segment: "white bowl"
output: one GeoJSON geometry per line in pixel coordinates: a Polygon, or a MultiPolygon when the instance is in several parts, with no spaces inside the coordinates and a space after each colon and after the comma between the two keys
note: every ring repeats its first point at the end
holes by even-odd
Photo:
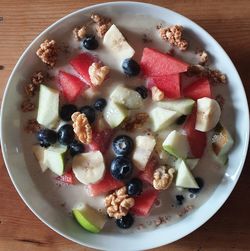
{"type": "Polygon", "coordinates": [[[19,194],[27,205],[38,218],[59,234],[79,244],[95,248],[109,250],[144,250],[173,242],[187,235],[199,227],[215,214],[218,209],[222,206],[232,191],[242,170],[248,147],[249,133],[249,117],[247,101],[243,86],[239,76],[229,57],[221,47],[208,33],[195,23],[179,14],[158,6],[134,2],[113,2],[88,7],[77,11],[63,18],[52,25],[43,32],[29,45],[17,63],[8,81],[3,100],[1,122],[2,148],[4,159],[11,179],[19,194]],[[225,171],[224,177],[213,193],[203,205],[176,223],[152,230],[126,234],[103,232],[97,235],[86,232],[79,227],[72,218],[67,216],[65,212],[55,203],[56,197],[54,192],[50,192],[50,184],[47,177],[43,177],[37,168],[32,168],[37,165],[31,157],[30,148],[31,140],[23,132],[23,126],[24,114],[19,111],[19,106],[21,98],[21,90],[20,83],[28,79],[36,64],[40,63],[34,53],[45,38],[53,38],[73,29],[75,23],[79,23],[84,14],[89,14],[93,12],[104,14],[112,12],[122,15],[128,13],[149,15],[159,19],[169,21],[174,24],[178,23],[191,30],[193,35],[214,57],[214,66],[226,74],[229,81],[230,98],[226,108],[229,112],[225,116],[230,117],[228,125],[235,132],[235,145],[229,156],[229,164],[225,171]]]}

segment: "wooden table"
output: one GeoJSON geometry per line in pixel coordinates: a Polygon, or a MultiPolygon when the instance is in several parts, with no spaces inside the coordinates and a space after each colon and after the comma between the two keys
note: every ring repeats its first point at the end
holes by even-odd
{"type": "MultiPolygon", "coordinates": [[[[222,0],[218,1],[208,0],[204,1],[192,0],[181,0],[175,1],[159,0],[157,1],[146,1],[164,6],[180,13],[193,20],[206,29],[224,48],[232,59],[240,74],[249,98],[250,92],[250,1],[222,0]]],[[[49,25],[63,16],[80,8],[104,1],[60,0],[38,0],[34,1],[28,0],[0,0],[0,90],[1,98],[8,78],[16,62],[27,45],[42,31],[49,25]]],[[[155,250],[187,251],[192,250],[250,250],[250,201],[249,197],[250,185],[250,160],[249,155],[244,170],[236,187],[226,204],[222,207],[216,215],[203,226],[188,236],[172,244],[155,250]]],[[[80,246],[69,241],[55,233],[38,220],[25,205],[16,192],[7,173],[2,157],[0,155],[0,251],[51,251],[73,251],[92,250],[80,246]]]]}

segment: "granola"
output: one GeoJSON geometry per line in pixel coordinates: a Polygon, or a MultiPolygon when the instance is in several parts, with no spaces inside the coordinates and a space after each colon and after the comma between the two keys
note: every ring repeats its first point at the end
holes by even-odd
{"type": "Polygon", "coordinates": [[[74,28],[73,31],[74,38],[79,41],[79,40],[83,39],[86,35],[87,31],[87,27],[83,25],[83,26],[79,28],[79,27],[74,28]]]}
{"type": "Polygon", "coordinates": [[[140,113],[135,114],[135,115],[132,119],[125,121],[123,125],[122,124],[122,128],[126,130],[127,131],[132,131],[136,129],[142,129],[144,124],[146,123],[149,117],[148,113],[142,112],[140,113]]]}
{"type": "Polygon", "coordinates": [[[27,112],[34,111],[35,109],[35,105],[29,100],[31,99],[25,99],[21,104],[21,108],[22,112],[27,112]]]}
{"type": "Polygon", "coordinates": [[[94,23],[96,23],[97,26],[96,27],[97,35],[101,38],[103,38],[105,34],[109,28],[111,24],[111,19],[100,15],[95,13],[94,12],[91,16],[91,20],[92,19],[94,23]]]}
{"type": "Polygon", "coordinates": [[[36,119],[29,119],[29,121],[28,119],[24,128],[25,132],[28,133],[36,133],[41,129],[41,125],[38,123],[36,119]]]}

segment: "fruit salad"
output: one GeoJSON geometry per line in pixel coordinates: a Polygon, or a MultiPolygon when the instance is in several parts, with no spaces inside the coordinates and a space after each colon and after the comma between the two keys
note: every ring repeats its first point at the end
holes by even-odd
{"type": "MultiPolygon", "coordinates": [[[[86,22],[75,28],[70,38],[73,49],[59,64],[61,52],[56,40],[45,40],[38,49],[37,54],[44,64],[48,66],[47,72],[54,77],[47,80],[41,72],[34,74],[31,84],[25,86],[26,96],[21,106],[22,110],[26,112],[34,110],[36,114],[36,120],[29,121],[34,128],[37,143],[32,146],[32,150],[43,172],[51,172],[55,182],[67,183],[66,189],[76,187],[85,192],[71,208],[72,217],[87,231],[98,233],[107,225],[113,224],[122,229],[132,228],[138,222],[146,222],[151,214],[156,215],[161,211],[167,214],[176,210],[180,217],[190,211],[195,203],[190,204],[188,199],[198,199],[206,189],[210,189],[208,185],[209,169],[216,175],[216,170],[205,166],[211,161],[222,174],[234,141],[220,118],[223,111],[223,104],[214,91],[218,85],[224,85],[226,80],[225,75],[210,67],[207,54],[204,50],[197,52],[189,48],[190,44],[184,37],[184,28],[179,25],[159,25],[151,31],[156,42],[143,38],[139,47],[134,45],[130,38],[117,23],[109,18],[93,13],[86,22]],[[190,53],[197,62],[189,61],[181,56],[190,53]],[[38,96],[37,111],[32,104],[31,98],[38,96]],[[101,207],[94,207],[94,200],[100,200],[101,207]]],[[[161,217],[154,221],[157,226],[170,220],[170,217],[161,217]]]]}

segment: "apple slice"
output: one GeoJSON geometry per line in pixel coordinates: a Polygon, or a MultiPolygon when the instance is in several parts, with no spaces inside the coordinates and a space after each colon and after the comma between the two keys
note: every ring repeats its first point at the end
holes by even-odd
{"type": "Polygon", "coordinates": [[[33,145],[32,148],[32,150],[41,168],[42,172],[44,172],[49,168],[45,165],[44,158],[44,154],[45,148],[44,148],[39,145],[33,145]]]}
{"type": "Polygon", "coordinates": [[[177,173],[176,182],[176,186],[186,188],[199,188],[199,187],[196,181],[188,167],[184,160],[182,160],[179,165],[177,173]]]}
{"type": "Polygon", "coordinates": [[[106,217],[93,208],[88,205],[84,205],[79,208],[76,208],[72,209],[72,213],[77,222],[86,230],[93,233],[98,233],[104,226],[106,222],[106,217]]]}
{"type": "Polygon", "coordinates": [[[162,107],[154,107],[150,112],[150,117],[153,123],[153,131],[156,132],[166,128],[176,121],[176,119],[182,114],[175,112],[177,111],[173,111],[161,108],[162,107]]]}
{"type": "Polygon", "coordinates": [[[176,156],[174,157],[185,159],[187,156],[189,149],[189,147],[186,135],[184,135],[179,132],[175,130],[173,130],[166,138],[162,145],[164,150],[168,152],[170,154],[176,156]]]}

